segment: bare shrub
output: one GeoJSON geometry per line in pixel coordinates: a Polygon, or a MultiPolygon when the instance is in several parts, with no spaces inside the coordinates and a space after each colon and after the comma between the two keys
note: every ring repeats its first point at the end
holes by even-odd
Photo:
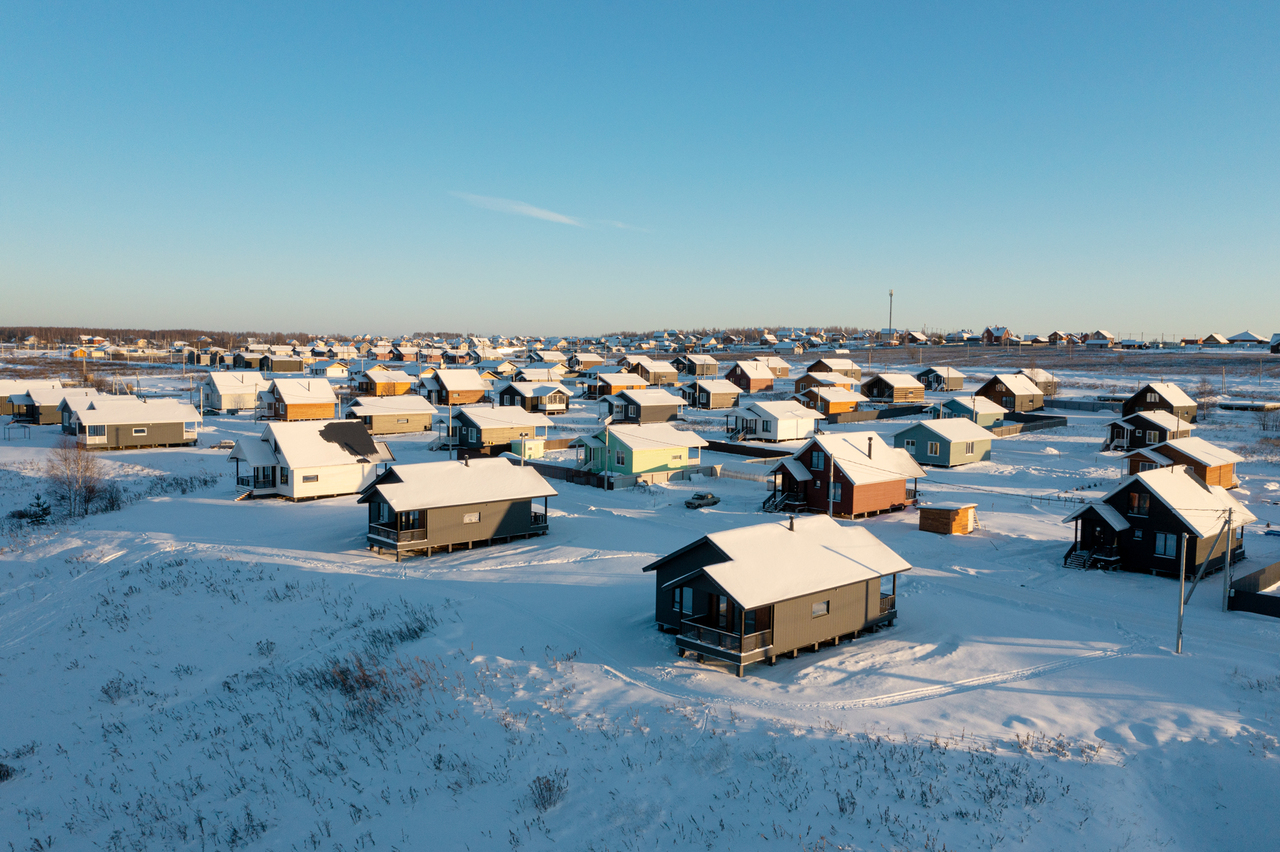
{"type": "Polygon", "coordinates": [[[79,444],[73,439],[63,436],[50,452],[46,466],[46,474],[52,494],[62,504],[68,516],[81,517],[89,514],[91,508],[101,494],[104,486],[105,473],[99,457],[79,444]]]}
{"type": "Polygon", "coordinates": [[[7,764],[0,762],[0,783],[11,779],[17,774],[17,770],[7,764]]]}
{"type": "Polygon", "coordinates": [[[126,679],[123,674],[118,674],[99,689],[110,703],[114,704],[123,699],[137,694],[140,689],[139,681],[132,679],[126,679]]]}
{"type": "Polygon", "coordinates": [[[543,775],[535,777],[529,786],[531,800],[535,808],[541,812],[545,812],[561,802],[568,791],[567,771],[563,769],[556,769],[549,775],[543,775]]]}

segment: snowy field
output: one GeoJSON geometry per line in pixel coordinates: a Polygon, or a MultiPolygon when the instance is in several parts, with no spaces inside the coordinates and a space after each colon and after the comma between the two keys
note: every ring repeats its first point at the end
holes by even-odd
{"type": "MultiPolygon", "coordinates": [[[[732,676],[728,669],[677,658],[673,639],[653,627],[653,578],[641,566],[705,533],[763,521],[764,483],[724,478],[613,492],[555,482],[548,537],[396,563],[365,549],[366,511],[351,497],[295,504],[271,500],[236,502],[231,463],[209,444],[261,431],[249,417],[206,417],[200,448],[122,452],[102,456],[130,496],[124,509],[46,528],[14,529],[0,543],[0,761],[14,773],[0,784],[0,848],[13,850],[840,849],[1274,850],[1280,817],[1280,621],[1222,610],[1221,577],[1208,578],[1187,607],[1184,654],[1174,655],[1178,584],[1154,577],[1073,572],[1061,567],[1072,534],[1062,493],[1115,483],[1119,455],[1098,452],[1107,413],[1069,412],[1071,426],[996,441],[991,462],[928,474],[923,499],[976,501],[982,529],[967,537],[920,533],[913,509],[860,522],[917,567],[899,581],[898,622],[889,630],[732,676]],[[684,496],[708,488],[723,499],[714,509],[685,510],[684,496]],[[206,472],[220,475],[209,488],[188,485],[206,472]]],[[[1194,434],[1244,453],[1239,496],[1259,518],[1237,576],[1280,560],[1280,539],[1261,534],[1280,514],[1280,462],[1251,415],[1216,412],[1194,434]]],[[[41,462],[59,430],[37,426],[30,438],[0,442],[0,515],[26,505],[41,488],[41,462]]],[[[439,459],[421,435],[387,438],[399,462],[439,459]]],[[[1134,386],[1141,377],[1057,371],[1072,382],[1134,386]]],[[[594,425],[594,407],[578,404],[564,424],[582,432],[594,425]]],[[[710,438],[723,415],[695,416],[710,438]]],[[[1280,394],[1275,375],[1262,375],[1259,392],[1280,394]]],[[[912,421],[895,420],[871,426],[885,436],[912,421]]],[[[1199,376],[1162,375],[1192,388],[1199,376]]]]}

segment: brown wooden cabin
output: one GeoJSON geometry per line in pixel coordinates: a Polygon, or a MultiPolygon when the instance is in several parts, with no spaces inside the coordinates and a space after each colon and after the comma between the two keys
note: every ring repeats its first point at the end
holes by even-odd
{"type": "Polygon", "coordinates": [[[806,407],[814,410],[825,416],[836,415],[857,410],[860,403],[867,402],[867,397],[855,391],[842,387],[811,386],[792,397],[806,407]]]}
{"type": "Polygon", "coordinates": [[[358,395],[379,397],[405,395],[413,391],[415,382],[413,377],[400,370],[372,369],[359,374],[354,383],[355,391],[358,395]]]}
{"type": "Polygon", "coordinates": [[[1075,523],[1074,543],[1064,556],[1064,566],[1076,568],[1099,568],[1176,576],[1181,569],[1193,577],[1207,558],[1207,572],[1224,568],[1228,547],[1232,564],[1244,557],[1243,527],[1257,519],[1222,487],[1208,485],[1183,465],[1145,471],[1128,477],[1100,500],[1087,502],[1063,520],[1075,523]],[[1230,514],[1230,532],[1222,533],[1230,514]]]}
{"type": "Polygon", "coordinates": [[[836,432],[813,437],[794,455],[781,461],[771,470],[770,493],[763,506],[765,511],[811,512],[852,518],[899,510],[915,503],[916,481],[927,475],[905,450],[890,447],[876,432],[836,432]]]}
{"type": "Polygon", "coordinates": [[[902,373],[883,373],[863,381],[861,392],[872,402],[913,403],[924,402],[925,387],[913,376],[902,373]]]}
{"type": "Polygon", "coordinates": [[[361,494],[358,502],[368,505],[368,548],[381,554],[390,550],[398,561],[404,554],[426,554],[495,543],[548,534],[547,498],[558,494],[532,466],[522,466],[500,457],[394,465],[377,477],[361,494]],[[542,498],[542,506],[535,507],[533,501],[542,498]]]}
{"type": "Polygon", "coordinates": [[[259,393],[259,415],[261,419],[285,421],[320,420],[329,420],[337,417],[339,404],[329,382],[323,379],[275,379],[266,390],[259,393]]]}
{"type": "Polygon", "coordinates": [[[724,378],[738,387],[745,393],[758,393],[772,390],[775,378],[774,372],[765,364],[759,361],[736,361],[724,378]]]}
{"type": "Polygon", "coordinates": [[[949,367],[929,367],[915,374],[915,378],[928,390],[937,392],[956,391],[962,390],[966,376],[953,368],[949,367]]]}
{"type": "Polygon", "coordinates": [[[687,353],[676,356],[671,363],[681,374],[697,377],[714,377],[718,375],[719,369],[719,362],[713,357],[709,355],[692,353],[687,353]]]}
{"type": "Polygon", "coordinates": [[[711,378],[695,380],[682,388],[681,392],[689,406],[701,409],[728,409],[736,406],[741,393],[739,387],[724,379],[711,378]]]}
{"type": "Polygon", "coordinates": [[[937,503],[926,506],[919,506],[919,530],[944,535],[968,535],[977,527],[976,510],[976,503],[937,503]]]}
{"type": "Polygon", "coordinates": [[[781,358],[776,356],[766,356],[762,355],[752,359],[752,361],[763,364],[772,372],[775,378],[785,378],[789,377],[790,366],[788,362],[781,358]]]}
{"type": "Polygon", "coordinates": [[[655,574],[655,621],[663,631],[679,633],[675,641],[680,656],[694,655],[699,662],[714,660],[728,663],[740,678],[749,664],[763,660],[773,666],[778,658],[855,638],[896,621],[896,576],[912,567],[864,527],[844,526],[825,516],[811,516],[711,533],[643,568],[655,574]]]}
{"type": "Polygon", "coordinates": [[[670,362],[659,361],[646,356],[630,356],[623,360],[624,369],[641,377],[652,386],[676,385],[678,379],[678,371],[670,362]]]}
{"type": "Polygon", "coordinates": [[[351,402],[346,415],[347,419],[359,419],[369,431],[373,435],[394,434],[428,431],[432,429],[437,411],[436,407],[422,397],[414,394],[391,397],[359,397],[351,402]]]}
{"type": "Polygon", "coordinates": [[[1158,382],[1146,384],[1122,404],[1122,415],[1127,416],[1140,412],[1155,411],[1166,411],[1188,423],[1196,423],[1197,405],[1184,391],[1175,384],[1166,382],[1158,382]]]}
{"type": "Polygon", "coordinates": [[[1244,459],[1239,455],[1199,438],[1186,437],[1175,439],[1156,445],[1134,450],[1124,457],[1129,475],[1155,469],[1181,465],[1187,466],[1197,477],[1208,485],[1231,489],[1238,487],[1240,483],[1234,473],[1235,465],[1244,459]]]}
{"type": "Polygon", "coordinates": [[[1018,374],[996,374],[976,391],[976,395],[984,397],[1010,411],[1023,412],[1038,410],[1044,408],[1044,394],[1029,377],[1018,374]]]}
{"type": "Polygon", "coordinates": [[[234,369],[260,371],[262,358],[264,357],[263,353],[251,352],[236,352],[232,357],[232,365],[234,369]]]}
{"type": "Polygon", "coordinates": [[[614,423],[648,424],[680,420],[683,416],[683,410],[686,404],[684,398],[668,390],[659,388],[645,388],[633,390],[626,390],[603,398],[614,423]]]}
{"type": "Polygon", "coordinates": [[[472,368],[442,368],[436,370],[424,387],[428,389],[428,399],[438,405],[469,405],[478,403],[485,399],[488,388],[478,371],[472,368]]]}
{"type": "Polygon", "coordinates": [[[306,363],[303,359],[293,355],[277,355],[268,353],[263,355],[259,361],[259,368],[262,372],[273,373],[300,373],[305,371],[306,363]]]}
{"type": "Polygon", "coordinates": [[[795,392],[800,393],[814,387],[839,388],[853,391],[858,381],[848,375],[832,372],[808,372],[796,378],[794,385],[795,392]]]}
{"type": "Polygon", "coordinates": [[[602,372],[592,375],[585,383],[584,399],[600,399],[606,396],[615,395],[623,390],[636,390],[648,387],[648,382],[637,374],[629,372],[602,372]]]}
{"type": "Polygon", "coordinates": [[[527,411],[518,406],[496,407],[485,405],[474,405],[453,410],[457,444],[462,447],[490,452],[508,450],[512,441],[522,438],[545,438],[552,421],[546,415],[527,411]]]}
{"type": "Polygon", "coordinates": [[[853,379],[855,384],[861,380],[862,369],[850,359],[840,358],[820,358],[806,368],[806,372],[811,374],[818,373],[835,373],[853,379]]]}

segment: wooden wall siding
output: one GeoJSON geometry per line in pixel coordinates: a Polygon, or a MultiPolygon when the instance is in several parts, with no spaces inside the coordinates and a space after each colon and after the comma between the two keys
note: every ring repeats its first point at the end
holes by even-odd
{"type": "Polygon", "coordinates": [[[87,444],[88,448],[101,447],[112,449],[119,449],[167,445],[189,444],[195,442],[195,438],[184,438],[184,423],[172,423],[150,424],[138,423],[132,424],[108,425],[106,429],[106,444],[87,444]],[[146,435],[136,436],[131,433],[135,427],[147,429],[146,435]]]}
{"type": "Polygon", "coordinates": [[[919,530],[945,535],[954,534],[966,535],[971,533],[976,524],[976,511],[973,507],[957,510],[920,507],[919,514],[919,530]]]}
{"type": "Polygon", "coordinates": [[[310,420],[333,419],[335,415],[335,405],[331,403],[301,404],[294,404],[290,405],[277,402],[278,419],[286,421],[297,421],[310,420]]]}
{"type": "Polygon", "coordinates": [[[774,383],[772,379],[751,379],[744,375],[740,369],[736,367],[728,372],[725,378],[733,383],[746,393],[756,393],[770,391],[773,387],[774,383]]]}
{"type": "Polygon", "coordinates": [[[425,542],[410,542],[402,543],[401,549],[405,549],[404,545],[439,546],[489,540],[495,538],[526,534],[532,529],[532,500],[484,503],[431,509],[427,512],[427,538],[425,542]],[[480,512],[480,522],[471,524],[463,524],[463,515],[480,512]]]}
{"type": "Polygon", "coordinates": [[[679,407],[675,405],[646,405],[636,406],[635,416],[630,413],[631,404],[624,402],[614,419],[624,422],[644,424],[674,421],[679,419],[679,407]]]}
{"type": "Polygon", "coordinates": [[[875,601],[875,616],[879,615],[879,578],[804,596],[775,604],[773,616],[773,644],[769,655],[776,656],[864,629],[868,620],[870,599],[875,601]],[[813,618],[812,605],[829,600],[829,615],[813,618]]]}
{"type": "Polygon", "coordinates": [[[1126,417],[1138,412],[1151,411],[1166,411],[1186,422],[1196,422],[1196,406],[1174,406],[1162,400],[1151,402],[1145,401],[1145,393],[1137,395],[1141,398],[1127,400],[1122,406],[1122,416],[1126,417]]]}
{"type": "Polygon", "coordinates": [[[875,377],[863,384],[863,394],[877,401],[889,401],[902,403],[921,402],[924,398],[923,388],[911,388],[891,387],[883,382],[879,382],[875,377]]]}
{"type": "Polygon", "coordinates": [[[430,430],[432,423],[432,415],[425,413],[413,413],[365,415],[365,426],[375,435],[404,433],[430,430]]]}
{"type": "Polygon", "coordinates": [[[476,428],[476,437],[474,441],[470,438],[470,427],[464,425],[459,421],[459,429],[458,442],[464,446],[471,447],[506,445],[520,438],[522,433],[529,433],[529,437],[534,437],[535,426],[517,426],[502,428],[491,427],[484,429],[476,428]]]}
{"type": "Polygon", "coordinates": [[[1022,412],[1031,411],[1043,408],[1043,394],[1026,394],[1018,395],[1011,392],[1000,382],[989,386],[985,386],[977,392],[978,396],[983,396],[1011,411],[1022,412]]]}
{"type": "Polygon", "coordinates": [[[384,396],[392,396],[408,394],[412,388],[412,382],[378,382],[360,381],[357,386],[358,393],[363,395],[384,396]]]}
{"type": "Polygon", "coordinates": [[[704,404],[701,400],[701,393],[693,396],[689,404],[694,407],[704,409],[728,409],[736,406],[738,398],[738,394],[720,393],[714,393],[708,394],[708,401],[704,404]]]}
{"type": "Polygon", "coordinates": [[[858,515],[887,510],[896,505],[906,505],[906,480],[893,480],[887,482],[867,484],[845,489],[852,492],[852,503],[849,514],[858,515]]]}
{"type": "MultiPolygon", "coordinates": [[[[898,480],[853,486],[837,466],[834,479],[841,487],[840,499],[832,502],[831,507],[834,514],[841,517],[848,517],[887,510],[906,503],[906,480],[898,480]]],[[[825,514],[828,510],[828,482],[830,475],[830,466],[823,471],[810,471],[813,478],[805,483],[795,483],[792,479],[790,491],[804,495],[806,509],[816,513],[825,514]]]]}
{"type": "Polygon", "coordinates": [[[57,406],[33,406],[26,406],[27,411],[27,415],[33,425],[46,425],[61,424],[61,416],[57,410],[57,406]]]}
{"type": "Polygon", "coordinates": [[[1213,466],[1208,466],[1189,457],[1171,446],[1162,446],[1155,451],[1165,456],[1175,463],[1189,466],[1207,485],[1217,485],[1227,489],[1234,487],[1234,464],[1228,464],[1213,466]]]}
{"type": "Polygon", "coordinates": [[[455,391],[450,393],[446,393],[442,390],[439,396],[441,401],[440,404],[451,405],[464,405],[478,403],[484,398],[485,390],[463,391],[455,391]]]}

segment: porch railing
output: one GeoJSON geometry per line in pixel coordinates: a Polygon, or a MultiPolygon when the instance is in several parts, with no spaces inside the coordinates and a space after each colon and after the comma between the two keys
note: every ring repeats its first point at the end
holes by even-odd
{"type": "Polygon", "coordinates": [[[746,653],[768,647],[772,644],[772,630],[758,631],[741,637],[738,634],[699,624],[692,620],[683,620],[680,635],[706,645],[738,653],[746,653]]]}
{"type": "Polygon", "coordinates": [[[427,537],[426,529],[397,530],[388,526],[377,524],[369,524],[369,534],[377,537],[396,542],[424,541],[427,537]]]}
{"type": "Polygon", "coordinates": [[[256,490],[274,487],[274,483],[269,479],[257,479],[251,476],[237,476],[237,486],[256,490]]]}
{"type": "Polygon", "coordinates": [[[896,610],[896,595],[892,594],[887,595],[883,594],[880,597],[880,614],[884,615],[896,610]]]}
{"type": "Polygon", "coordinates": [[[534,527],[543,527],[547,526],[547,516],[545,513],[533,512],[531,518],[531,525],[534,527]]]}

